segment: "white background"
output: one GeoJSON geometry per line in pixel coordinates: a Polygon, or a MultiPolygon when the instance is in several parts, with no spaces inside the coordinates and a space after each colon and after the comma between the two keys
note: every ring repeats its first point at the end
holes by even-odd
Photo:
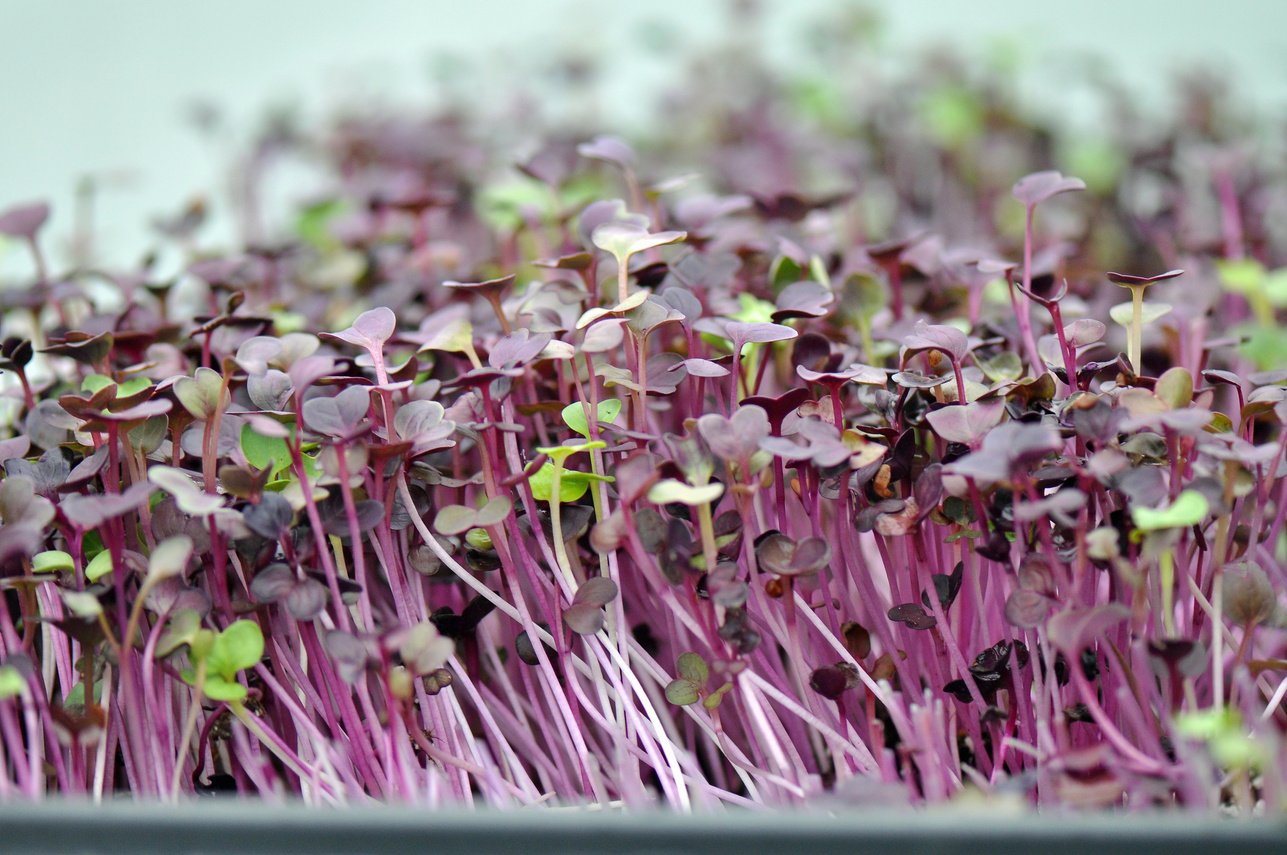
{"type": "MultiPolygon", "coordinates": [[[[148,217],[175,210],[191,195],[218,193],[223,156],[201,140],[182,119],[193,97],[209,98],[224,107],[242,133],[273,103],[293,103],[311,117],[355,100],[421,103],[432,94],[431,58],[452,50],[499,76],[568,46],[612,60],[614,85],[627,89],[675,79],[676,55],[699,46],[728,25],[727,4],[710,0],[650,0],[636,3],[578,0],[140,0],[0,0],[0,207],[41,197],[55,203],[54,238],[65,237],[74,182],[88,170],[122,177],[101,199],[99,220],[113,260],[135,258],[146,240],[148,217]],[[652,52],[637,48],[641,32],[651,32],[652,52]]],[[[1162,107],[1168,70],[1201,61],[1215,64],[1237,75],[1238,97],[1278,107],[1287,102],[1287,0],[902,0],[875,5],[886,21],[886,42],[904,56],[942,42],[967,51],[986,49],[1004,35],[1024,60],[1026,87],[1049,94],[1071,84],[1069,57],[1088,51],[1100,55],[1131,86],[1162,107]]],[[[803,21],[844,4],[819,0],[764,2],[775,57],[796,62],[803,21]]],[[[483,98],[495,80],[481,74],[477,89],[483,98]]],[[[13,271],[12,252],[2,268],[13,271]]]]}

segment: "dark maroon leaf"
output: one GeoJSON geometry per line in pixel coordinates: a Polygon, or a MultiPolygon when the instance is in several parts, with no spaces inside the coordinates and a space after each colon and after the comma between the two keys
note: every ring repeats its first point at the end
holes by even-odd
{"type": "Polygon", "coordinates": [[[604,627],[606,620],[606,614],[601,606],[585,603],[574,603],[564,611],[564,621],[573,632],[582,635],[593,635],[604,627]]]}
{"type": "MultiPolygon", "coordinates": [[[[933,574],[931,577],[934,593],[942,609],[946,612],[954,602],[960,591],[963,579],[964,565],[959,562],[951,574],[933,574]]],[[[922,602],[926,609],[932,609],[928,591],[922,593],[922,602]]]]}
{"type": "Polygon", "coordinates": [[[243,512],[243,518],[246,525],[251,531],[268,540],[275,541],[289,530],[294,514],[291,504],[279,494],[270,492],[262,495],[259,502],[248,506],[243,512]]]}
{"type": "Polygon", "coordinates": [[[904,624],[914,630],[927,630],[936,626],[937,622],[936,618],[927,612],[920,603],[907,603],[892,607],[887,613],[890,620],[904,624]]]}
{"type": "Polygon", "coordinates": [[[275,603],[282,599],[296,586],[297,580],[293,571],[287,565],[278,563],[268,566],[257,574],[252,581],[250,588],[251,595],[258,601],[262,603],[275,603]]]}
{"type": "Polygon", "coordinates": [[[849,686],[849,679],[844,670],[836,666],[826,666],[813,671],[810,676],[810,687],[816,692],[829,700],[836,700],[849,686]]]}
{"type": "Polygon", "coordinates": [[[600,576],[589,579],[579,587],[574,597],[573,603],[590,605],[596,607],[603,607],[616,598],[618,591],[617,584],[607,577],[600,576]]]}
{"type": "Polygon", "coordinates": [[[1141,276],[1112,272],[1107,273],[1107,278],[1113,283],[1128,287],[1137,286],[1146,286],[1151,284],[1180,276],[1186,271],[1182,269],[1174,269],[1151,276],[1141,276]]]}

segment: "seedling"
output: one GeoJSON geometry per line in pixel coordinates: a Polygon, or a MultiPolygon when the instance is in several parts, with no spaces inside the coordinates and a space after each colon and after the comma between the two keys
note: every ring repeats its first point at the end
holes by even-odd
{"type": "Polygon", "coordinates": [[[1156,304],[1146,307],[1144,300],[1144,293],[1146,289],[1157,282],[1173,278],[1183,274],[1183,270],[1176,269],[1150,277],[1143,277],[1111,272],[1107,274],[1109,281],[1131,290],[1131,297],[1129,321],[1123,323],[1120,311],[1115,310],[1113,319],[1127,327],[1128,339],[1128,360],[1134,371],[1138,374],[1142,371],[1142,336],[1144,326],[1166,313],[1171,308],[1165,304],[1156,304]]]}

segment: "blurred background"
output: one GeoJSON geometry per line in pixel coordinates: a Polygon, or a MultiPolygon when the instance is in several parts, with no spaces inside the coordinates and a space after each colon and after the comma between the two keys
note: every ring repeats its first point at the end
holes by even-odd
{"type": "MultiPolygon", "coordinates": [[[[529,123],[571,122],[588,132],[653,130],[665,119],[663,94],[703,85],[685,62],[717,43],[764,55],[777,67],[825,80],[838,50],[869,53],[873,71],[950,52],[1004,71],[1030,108],[1095,133],[1096,123],[1110,120],[1097,112],[1087,86],[1102,79],[1114,79],[1145,108],[1174,109],[1174,74],[1199,67],[1228,76],[1227,98],[1273,112],[1287,104],[1287,4],[1280,0],[1081,0],[1075,3],[1035,3],[1030,0],[911,0],[853,3],[823,0],[732,2],[661,0],[635,4],[558,0],[521,3],[503,0],[374,0],[364,3],[306,0],[112,0],[0,0],[0,77],[4,82],[4,118],[0,128],[0,208],[39,198],[53,202],[52,248],[64,258],[79,187],[92,178],[99,258],[129,264],[147,248],[157,216],[174,216],[189,199],[205,199],[216,216],[210,238],[233,238],[219,218],[231,166],[249,140],[272,122],[285,120],[306,127],[347,111],[405,110],[457,100],[484,111],[500,133],[520,140],[529,123]]],[[[307,174],[275,177],[283,200],[309,185],[307,174]]],[[[13,252],[0,254],[0,268],[26,262],[13,252]]]]}

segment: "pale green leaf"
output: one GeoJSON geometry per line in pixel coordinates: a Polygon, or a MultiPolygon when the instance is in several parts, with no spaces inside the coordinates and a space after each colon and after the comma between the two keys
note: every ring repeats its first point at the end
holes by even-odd
{"type": "Polygon", "coordinates": [[[663,479],[653,486],[648,495],[648,500],[659,505],[679,503],[691,506],[698,506],[716,501],[724,493],[724,485],[717,482],[699,486],[690,485],[676,479],[663,479]]]}

